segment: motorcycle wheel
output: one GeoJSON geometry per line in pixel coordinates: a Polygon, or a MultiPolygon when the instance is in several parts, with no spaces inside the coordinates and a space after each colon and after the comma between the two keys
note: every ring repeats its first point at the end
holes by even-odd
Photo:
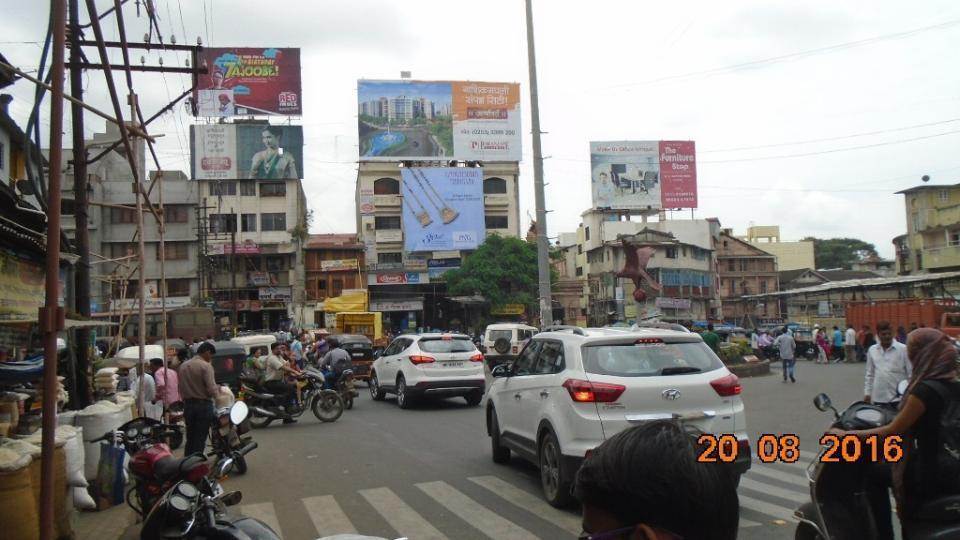
{"type": "Polygon", "coordinates": [[[255,429],[259,429],[267,427],[274,419],[270,417],[261,416],[253,413],[250,417],[250,423],[251,427],[255,429]]]}
{"type": "Polygon", "coordinates": [[[180,448],[183,443],[184,439],[184,435],[181,429],[174,434],[169,437],[168,444],[171,450],[176,450],[180,448]]]}
{"type": "Polygon", "coordinates": [[[342,415],[344,408],[344,403],[342,397],[335,391],[327,390],[321,392],[315,396],[312,402],[311,407],[313,413],[317,418],[323,422],[331,422],[335,421],[342,415]]]}
{"type": "Polygon", "coordinates": [[[238,473],[236,474],[242,475],[246,473],[248,469],[247,464],[245,460],[245,456],[237,452],[232,453],[233,462],[232,469],[238,473]]]}

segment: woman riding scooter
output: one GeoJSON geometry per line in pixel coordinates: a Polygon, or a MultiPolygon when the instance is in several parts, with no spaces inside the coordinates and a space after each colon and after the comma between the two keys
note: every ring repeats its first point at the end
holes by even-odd
{"type": "MultiPolygon", "coordinates": [[[[960,493],[956,471],[941,471],[938,460],[940,417],[950,403],[960,399],[960,384],[957,380],[957,350],[948,336],[936,329],[921,328],[910,333],[907,340],[907,352],[913,371],[897,415],[890,423],[874,429],[851,431],[834,429],[829,432],[841,435],[853,434],[860,438],[875,436],[882,438],[894,435],[902,436],[904,457],[893,464],[893,483],[899,518],[903,521],[910,520],[923,502],[948,495],[960,493]]],[[[876,519],[888,519],[884,515],[876,519]]]]}

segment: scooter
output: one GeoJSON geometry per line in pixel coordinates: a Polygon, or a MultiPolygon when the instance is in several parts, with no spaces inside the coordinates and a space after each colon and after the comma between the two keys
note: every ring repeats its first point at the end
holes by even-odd
{"type": "MultiPolygon", "coordinates": [[[[799,521],[795,535],[795,540],[874,540],[878,538],[876,521],[867,498],[867,480],[870,467],[877,466],[870,462],[865,450],[858,460],[847,462],[843,458],[833,462],[822,458],[832,447],[822,444],[818,458],[806,469],[810,487],[811,501],[800,506],[794,513],[799,521]]],[[[934,540],[960,538],[960,494],[928,501],[919,510],[915,519],[902,522],[904,536],[914,540],[934,540]]],[[[834,408],[829,397],[822,393],[813,398],[815,407],[821,411],[832,410],[835,418],[832,426],[845,430],[871,429],[890,423],[897,414],[892,407],[856,402],[841,413],[834,408]]],[[[897,389],[901,395],[906,389],[906,381],[902,381],[897,389]]]]}
{"type": "Polygon", "coordinates": [[[335,422],[342,414],[345,405],[339,393],[334,390],[323,390],[323,375],[308,366],[300,377],[308,383],[300,389],[300,399],[295,403],[287,403],[289,399],[284,396],[278,396],[266,391],[252,378],[242,378],[242,393],[251,413],[251,426],[258,429],[266,427],[275,420],[299,418],[308,408],[322,422],[335,422]]]}
{"type": "Polygon", "coordinates": [[[226,507],[238,504],[243,499],[240,491],[214,494],[208,493],[210,488],[187,481],[181,481],[170,488],[162,497],[148,514],[141,530],[140,536],[141,540],[165,540],[173,538],[193,540],[209,539],[232,540],[280,540],[280,536],[266,524],[254,518],[227,514],[226,507]]]}

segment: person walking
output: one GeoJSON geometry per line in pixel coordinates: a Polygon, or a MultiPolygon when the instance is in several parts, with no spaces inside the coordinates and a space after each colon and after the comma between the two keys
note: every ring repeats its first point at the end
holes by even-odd
{"type": "Polygon", "coordinates": [[[714,328],[713,324],[708,323],[706,331],[701,335],[704,341],[715,353],[719,355],[720,351],[720,339],[719,335],[714,332],[714,328]]]}
{"type": "Polygon", "coordinates": [[[828,363],[828,356],[829,344],[822,329],[816,333],[815,344],[817,348],[817,358],[816,363],[820,364],[824,364],[828,363]]]}
{"type": "Polygon", "coordinates": [[[906,346],[894,340],[891,325],[886,321],[882,321],[877,324],[877,330],[880,342],[871,346],[867,352],[865,376],[864,397],[865,402],[880,405],[892,405],[897,396],[897,387],[900,381],[909,379],[912,374],[912,367],[908,359],[906,346]]]}
{"type": "Polygon", "coordinates": [[[833,326],[833,360],[835,364],[840,362],[843,349],[844,345],[844,335],[837,326],[833,326]]]}
{"type": "Polygon", "coordinates": [[[795,369],[796,361],[795,357],[796,347],[796,343],[792,334],[786,326],[774,342],[779,352],[783,367],[783,383],[787,382],[788,376],[792,383],[796,383],[795,374],[795,369]]]}
{"type": "Polygon", "coordinates": [[[208,342],[203,342],[198,346],[197,355],[183,364],[179,371],[179,383],[181,395],[184,401],[184,420],[186,424],[186,440],[184,452],[185,456],[203,452],[205,448],[207,435],[214,420],[215,414],[213,401],[217,397],[219,390],[215,381],[214,370],[211,362],[216,350],[214,345],[208,342]]]}
{"type": "Polygon", "coordinates": [[[857,358],[856,357],[857,332],[852,326],[848,324],[844,340],[844,362],[849,363],[856,362],[857,358]]]}
{"type": "Polygon", "coordinates": [[[153,367],[153,374],[156,385],[156,395],[159,401],[161,401],[165,410],[169,410],[170,407],[181,400],[179,389],[179,377],[176,371],[169,367],[164,367],[164,363],[162,359],[154,358],[150,360],[153,367]]]}

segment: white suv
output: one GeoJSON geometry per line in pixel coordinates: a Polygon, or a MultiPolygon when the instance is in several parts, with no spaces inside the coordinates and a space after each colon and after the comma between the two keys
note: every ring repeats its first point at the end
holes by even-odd
{"type": "Polygon", "coordinates": [[[494,463],[508,463],[512,451],[539,466],[544,495],[550,504],[561,507],[570,503],[570,484],[586,453],[608,438],[632,425],[659,419],[674,419],[703,433],[735,435],[738,443],[738,459],[730,465],[740,475],[749,468],[751,456],[739,381],[704,343],[700,335],[656,328],[620,329],[584,329],[573,327],[552,327],[535,336],[512,365],[496,366],[488,393],[486,421],[494,463]]]}
{"type": "Polygon", "coordinates": [[[458,334],[447,334],[431,333],[419,335],[402,335],[396,338],[373,363],[369,382],[370,393],[374,400],[382,400],[387,393],[396,394],[399,407],[407,410],[419,396],[462,396],[473,407],[482,401],[485,385],[483,366],[484,356],[477,349],[469,336],[458,334]]]}
{"type": "Polygon", "coordinates": [[[513,361],[528,340],[532,338],[538,331],[536,327],[515,323],[494,323],[486,327],[483,339],[483,352],[491,369],[499,364],[513,361]]]}

